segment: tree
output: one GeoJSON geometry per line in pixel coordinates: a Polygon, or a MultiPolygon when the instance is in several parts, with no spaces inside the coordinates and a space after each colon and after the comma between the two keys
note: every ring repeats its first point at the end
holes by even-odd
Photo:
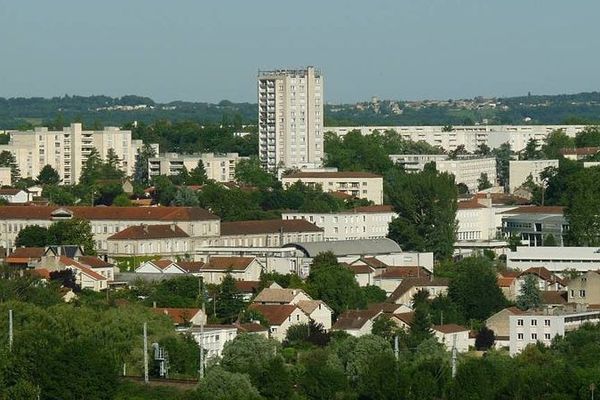
{"type": "Polygon", "coordinates": [[[564,212],[565,217],[569,223],[569,229],[566,237],[570,246],[600,246],[600,184],[600,168],[586,168],[574,174],[569,180],[565,195],[567,198],[566,204],[567,206],[564,212]]]}
{"type": "Polygon", "coordinates": [[[79,180],[80,184],[84,185],[89,186],[93,185],[98,179],[104,179],[103,174],[103,163],[99,153],[95,148],[92,148],[85,162],[84,162],[79,180]]]}
{"type": "Polygon", "coordinates": [[[172,204],[176,206],[195,207],[199,207],[199,201],[195,191],[190,188],[186,187],[180,187],[177,191],[173,200],[172,204]]]}
{"type": "Polygon", "coordinates": [[[56,205],[73,205],[77,202],[77,198],[68,188],[64,186],[50,185],[45,185],[42,192],[42,196],[48,199],[52,203],[56,205]]]}
{"type": "Polygon", "coordinates": [[[27,226],[20,230],[15,240],[15,247],[44,247],[48,245],[48,230],[46,227],[42,227],[38,225],[31,225],[27,226]]]}
{"type": "Polygon", "coordinates": [[[204,165],[202,160],[200,158],[196,167],[191,170],[189,176],[187,184],[190,185],[202,185],[206,183],[208,179],[204,165]]]}
{"type": "Polygon", "coordinates": [[[397,242],[406,251],[432,251],[437,259],[444,259],[450,257],[454,250],[453,246],[456,238],[456,231],[457,193],[453,176],[446,173],[438,173],[434,171],[424,171],[420,173],[407,174],[395,172],[387,177],[386,191],[394,210],[399,215],[390,224],[388,237],[397,242]]]}
{"type": "Polygon", "coordinates": [[[600,128],[597,126],[587,126],[580,132],[576,134],[575,141],[575,145],[578,147],[600,147],[600,128]]]}
{"type": "Polygon", "coordinates": [[[511,251],[516,251],[517,247],[522,245],[522,241],[520,235],[515,234],[511,234],[508,238],[507,242],[508,246],[511,251]]]}
{"type": "Polygon", "coordinates": [[[500,145],[499,147],[492,150],[492,154],[494,154],[496,158],[497,174],[500,184],[506,188],[508,184],[509,176],[509,164],[511,157],[512,153],[510,144],[507,142],[500,145]]]}
{"type": "Polygon", "coordinates": [[[76,276],[74,271],[70,269],[63,270],[55,271],[50,272],[50,280],[57,282],[63,287],[72,289],[75,292],[80,292],[81,288],[76,282],[76,276]]]}
{"type": "Polygon", "coordinates": [[[453,150],[448,153],[449,160],[450,159],[457,159],[459,155],[464,155],[468,154],[468,152],[463,144],[459,145],[453,150]]]}
{"type": "Polygon", "coordinates": [[[229,372],[219,366],[215,366],[208,370],[207,374],[190,400],[224,400],[228,399],[251,400],[260,400],[261,397],[258,391],[252,384],[246,374],[229,372]]]}
{"type": "Polygon", "coordinates": [[[519,294],[517,297],[517,305],[520,309],[525,310],[532,308],[536,308],[540,306],[542,302],[541,296],[538,284],[537,277],[532,274],[528,274],[525,278],[519,294]]]}
{"type": "Polygon", "coordinates": [[[247,373],[255,368],[268,362],[277,352],[280,346],[278,342],[260,335],[250,334],[240,334],[232,340],[225,343],[222,354],[221,365],[227,370],[232,372],[247,373]]]}
{"type": "Polygon", "coordinates": [[[493,187],[493,183],[489,181],[487,173],[481,173],[480,178],[478,178],[478,190],[480,191],[493,187]]]}
{"type": "Polygon", "coordinates": [[[562,158],[561,149],[574,147],[575,145],[573,138],[567,136],[563,129],[557,129],[559,130],[554,130],[548,134],[542,147],[542,152],[546,159],[557,159],[562,158]]]}
{"type": "Polygon", "coordinates": [[[459,306],[464,316],[465,320],[475,319],[476,320],[483,320],[487,318],[495,312],[503,308],[506,304],[506,300],[501,290],[498,285],[495,271],[490,260],[483,257],[468,257],[455,264],[455,275],[450,281],[448,291],[448,297],[459,306]]]}
{"type": "Polygon", "coordinates": [[[263,169],[258,158],[252,158],[248,160],[241,160],[237,163],[235,171],[235,178],[237,182],[262,188],[272,188],[276,181],[276,177],[263,169]]]}
{"type": "Polygon", "coordinates": [[[113,206],[122,207],[127,207],[132,206],[132,203],[127,194],[123,193],[121,193],[115,197],[112,203],[113,206]]]}
{"type": "Polygon", "coordinates": [[[121,170],[121,161],[113,148],[109,148],[106,157],[106,161],[102,163],[101,169],[102,173],[102,179],[107,180],[121,180],[125,177],[125,173],[121,170]]]}
{"type": "Polygon", "coordinates": [[[525,160],[530,160],[539,159],[541,156],[539,149],[539,145],[537,140],[533,138],[531,138],[527,143],[525,148],[522,152],[522,158],[525,160]]]}
{"type": "Polygon", "coordinates": [[[52,223],[48,229],[48,243],[54,245],[78,245],[83,247],[85,254],[90,255],[95,254],[95,244],[93,235],[91,231],[91,223],[87,220],[73,218],[75,219],[57,221],[52,223]]]}
{"type": "Polygon", "coordinates": [[[45,184],[54,185],[58,184],[61,180],[59,175],[57,171],[49,165],[45,165],[40,172],[37,177],[37,182],[40,184],[45,184]]]}
{"type": "Polygon", "coordinates": [[[414,308],[414,315],[413,320],[410,326],[410,334],[409,338],[412,345],[415,346],[419,344],[425,340],[434,336],[431,330],[431,323],[429,314],[427,306],[421,304],[414,308]]]}
{"type": "Polygon", "coordinates": [[[396,329],[396,325],[391,319],[389,315],[383,314],[374,320],[372,327],[372,334],[382,337],[386,339],[391,340],[394,335],[396,329]]]}
{"type": "Polygon", "coordinates": [[[559,245],[558,244],[554,235],[550,234],[549,234],[545,236],[543,240],[543,246],[551,247],[555,247],[559,245]]]}
{"type": "Polygon", "coordinates": [[[238,316],[244,307],[243,302],[240,297],[239,292],[235,285],[235,280],[228,272],[223,279],[220,285],[218,297],[216,305],[216,313],[222,323],[231,323],[236,320],[238,316]]]}
{"type": "Polygon", "coordinates": [[[348,381],[342,370],[331,363],[328,359],[328,354],[326,350],[317,349],[300,355],[299,364],[298,389],[305,397],[311,400],[327,400],[341,398],[349,389],[348,381]]]}
{"type": "Polygon", "coordinates": [[[20,173],[15,156],[9,151],[4,150],[0,152],[0,167],[10,167],[11,171],[11,181],[14,185],[20,178],[20,173]]]}
{"type": "Polygon", "coordinates": [[[380,303],[384,302],[387,298],[387,294],[384,290],[377,286],[373,285],[368,285],[361,288],[366,302],[367,304],[380,303]]]}
{"type": "Polygon", "coordinates": [[[153,178],[154,192],[154,198],[155,202],[161,205],[166,206],[170,205],[173,201],[177,192],[177,188],[171,181],[167,176],[160,175],[153,178]]]}
{"type": "Polygon", "coordinates": [[[494,346],[495,339],[495,335],[493,331],[485,326],[482,326],[478,332],[476,337],[475,344],[476,349],[480,351],[483,350],[488,350],[494,346]]]}
{"type": "Polygon", "coordinates": [[[296,346],[306,344],[311,344],[322,347],[326,346],[329,342],[330,337],[321,324],[316,324],[312,319],[306,324],[296,324],[289,327],[286,334],[285,345],[288,346],[296,346]]]}
{"type": "Polygon", "coordinates": [[[477,148],[477,149],[475,152],[476,155],[484,156],[488,156],[491,154],[491,150],[489,146],[488,147],[485,143],[481,143],[477,148]]]}
{"type": "Polygon", "coordinates": [[[141,149],[138,149],[135,162],[134,169],[133,178],[134,182],[144,186],[148,185],[149,181],[149,176],[148,165],[149,159],[156,156],[154,149],[148,144],[144,144],[141,149]]]}
{"type": "Polygon", "coordinates": [[[456,185],[458,195],[468,195],[470,191],[469,190],[468,186],[465,183],[461,182],[456,185]]]}
{"type": "Polygon", "coordinates": [[[307,288],[308,292],[313,298],[317,298],[322,300],[331,307],[336,316],[348,309],[364,308],[366,304],[363,294],[352,272],[338,263],[336,257],[330,252],[318,254],[313,260],[310,267],[310,273],[307,279],[307,288]]]}

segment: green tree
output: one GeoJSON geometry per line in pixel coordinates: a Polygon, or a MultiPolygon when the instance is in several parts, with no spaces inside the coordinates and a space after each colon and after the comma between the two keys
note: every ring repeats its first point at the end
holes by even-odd
{"type": "Polygon", "coordinates": [[[47,184],[54,185],[58,184],[61,180],[59,175],[57,171],[49,165],[45,165],[40,172],[37,177],[37,182],[40,184],[47,184]]]}
{"type": "Polygon", "coordinates": [[[222,323],[231,323],[237,319],[244,306],[243,302],[240,297],[239,291],[235,285],[235,280],[228,272],[223,279],[220,285],[216,307],[216,313],[222,323]]]}
{"type": "Polygon", "coordinates": [[[543,245],[549,247],[554,247],[558,246],[558,244],[554,236],[555,235],[549,234],[545,236],[543,241],[543,245]]]}
{"type": "Polygon", "coordinates": [[[227,400],[231,399],[248,400],[259,400],[262,398],[257,390],[252,384],[246,374],[229,372],[219,366],[215,366],[210,369],[199,387],[196,391],[193,396],[190,396],[190,400],[227,400]]]}
{"type": "Polygon", "coordinates": [[[127,207],[132,206],[132,203],[127,194],[123,193],[121,193],[115,197],[112,203],[113,206],[123,207],[127,207]]]}
{"type": "Polygon", "coordinates": [[[475,345],[476,349],[480,351],[484,350],[488,350],[493,347],[495,340],[495,335],[493,331],[485,326],[482,326],[479,330],[475,341],[475,345]]]}
{"type": "Polygon", "coordinates": [[[478,190],[480,191],[493,187],[493,185],[490,181],[488,177],[487,173],[481,173],[480,178],[478,178],[478,190]]]}
{"type": "Polygon", "coordinates": [[[509,163],[511,159],[512,153],[510,144],[507,142],[500,145],[499,147],[492,150],[492,153],[496,158],[497,174],[500,184],[506,188],[508,184],[509,176],[509,163]]]}
{"type": "Polygon", "coordinates": [[[119,180],[123,179],[125,175],[121,168],[121,161],[113,148],[109,148],[107,152],[106,159],[102,164],[101,171],[102,169],[102,179],[111,180],[119,180]]]}
{"type": "Polygon", "coordinates": [[[192,185],[201,185],[205,184],[208,180],[205,168],[202,160],[200,158],[196,167],[191,170],[187,184],[192,185]]]}
{"type": "Polygon", "coordinates": [[[537,140],[533,138],[531,138],[527,143],[525,148],[522,152],[522,158],[525,160],[532,160],[541,158],[541,155],[539,149],[539,144],[537,140]]]}
{"type": "Polygon", "coordinates": [[[49,185],[45,185],[42,192],[42,196],[48,199],[52,204],[59,205],[74,205],[78,200],[76,196],[65,186],[49,185]]]}
{"type": "Polygon", "coordinates": [[[576,173],[569,179],[565,195],[567,199],[564,214],[569,224],[569,228],[566,238],[569,244],[573,246],[600,246],[600,184],[600,168],[586,168],[576,173]]]}
{"type": "Polygon", "coordinates": [[[260,335],[250,334],[240,334],[232,340],[225,343],[222,354],[221,365],[227,370],[232,372],[247,373],[260,365],[265,365],[278,351],[281,345],[276,341],[260,335]]]}
{"type": "Polygon", "coordinates": [[[187,187],[180,187],[177,191],[173,200],[172,204],[176,206],[195,207],[199,207],[199,200],[197,195],[195,191],[187,187]]]}
{"type": "Polygon", "coordinates": [[[575,141],[575,145],[578,147],[600,147],[600,128],[597,126],[586,126],[584,130],[576,134],[575,141]]]}
{"type": "Polygon", "coordinates": [[[561,149],[574,147],[575,145],[573,138],[567,136],[563,129],[557,129],[559,130],[554,130],[548,134],[542,147],[542,152],[547,159],[557,159],[562,158],[560,151],[561,149]]]}
{"type": "Polygon", "coordinates": [[[91,223],[87,220],[73,218],[75,219],[57,221],[53,222],[48,229],[48,243],[54,245],[78,245],[83,247],[85,254],[90,255],[95,254],[95,244],[93,235],[91,231],[91,223]]]}
{"type": "Polygon", "coordinates": [[[475,152],[476,155],[484,156],[488,156],[491,154],[491,150],[489,146],[488,147],[485,143],[481,143],[477,148],[477,149],[475,152]]]}
{"type": "Polygon", "coordinates": [[[391,319],[389,315],[383,314],[375,319],[373,323],[372,330],[372,334],[378,336],[382,337],[386,339],[391,340],[396,330],[396,325],[391,319]]]}
{"type": "Polygon", "coordinates": [[[348,381],[343,371],[329,361],[329,356],[326,350],[318,349],[300,354],[298,373],[298,389],[307,399],[314,400],[327,400],[339,398],[343,398],[347,395],[350,388],[348,381]]]}
{"type": "Polygon", "coordinates": [[[508,246],[511,251],[516,251],[516,250],[518,246],[522,246],[521,239],[520,235],[515,234],[511,234],[508,238],[507,242],[508,246]]]}
{"type": "Polygon", "coordinates": [[[368,285],[361,288],[366,302],[367,304],[380,303],[385,301],[387,297],[387,293],[379,287],[374,285],[368,285]]]}
{"type": "Polygon", "coordinates": [[[98,179],[104,179],[103,172],[103,163],[99,153],[95,148],[92,148],[85,162],[84,162],[79,180],[80,184],[84,185],[89,186],[93,185],[98,179]]]}
{"type": "Polygon", "coordinates": [[[437,259],[444,259],[450,257],[453,253],[456,234],[457,193],[453,176],[445,173],[438,174],[432,171],[424,171],[420,173],[407,174],[398,172],[387,177],[387,193],[390,201],[398,217],[391,222],[388,237],[397,242],[406,251],[432,251],[437,259]]]}
{"type": "Polygon", "coordinates": [[[331,307],[336,316],[348,309],[363,308],[367,305],[364,296],[352,272],[338,263],[336,257],[330,252],[318,254],[313,260],[310,267],[310,273],[307,279],[307,290],[312,297],[322,300],[331,307]]]}
{"type": "Polygon", "coordinates": [[[177,188],[171,181],[167,176],[160,175],[153,178],[154,192],[154,198],[155,202],[161,205],[166,206],[170,205],[173,201],[175,197],[177,192],[177,188]]]}
{"type": "Polygon", "coordinates": [[[463,313],[465,320],[483,320],[487,318],[495,312],[506,306],[506,300],[501,290],[498,285],[495,271],[490,260],[483,257],[468,257],[455,264],[455,275],[450,281],[448,291],[448,297],[459,306],[463,313]]]}
{"type": "Polygon", "coordinates": [[[42,227],[38,225],[30,225],[20,230],[15,240],[15,247],[44,247],[48,245],[48,230],[46,227],[42,227]]]}
{"type": "Polygon", "coordinates": [[[154,149],[148,144],[144,144],[141,149],[138,149],[135,162],[134,169],[133,178],[134,182],[144,186],[148,185],[149,181],[148,160],[151,158],[156,156],[154,149]]]}
{"type": "Polygon", "coordinates": [[[252,158],[248,160],[241,160],[237,163],[235,171],[235,178],[237,182],[261,188],[268,188],[273,187],[276,181],[276,177],[262,168],[260,162],[257,158],[252,158]]]}
{"type": "Polygon", "coordinates": [[[520,309],[525,310],[532,308],[536,308],[540,306],[542,302],[542,300],[538,284],[537,277],[531,274],[527,274],[525,278],[523,284],[520,289],[520,292],[517,297],[517,305],[520,309]]]}
{"type": "Polygon", "coordinates": [[[5,150],[0,152],[0,167],[10,167],[11,171],[11,180],[13,184],[19,180],[20,176],[20,171],[17,164],[15,156],[9,151],[5,150]]]}
{"type": "Polygon", "coordinates": [[[413,346],[415,346],[419,344],[425,340],[434,336],[431,330],[431,322],[428,307],[423,305],[419,305],[414,308],[414,315],[413,320],[410,327],[410,333],[409,338],[413,346]]]}

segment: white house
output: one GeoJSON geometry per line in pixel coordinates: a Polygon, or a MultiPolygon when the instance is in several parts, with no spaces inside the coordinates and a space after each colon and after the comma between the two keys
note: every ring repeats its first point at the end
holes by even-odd
{"type": "Polygon", "coordinates": [[[108,237],[107,242],[111,256],[129,256],[133,255],[140,256],[169,256],[184,255],[191,252],[193,248],[193,242],[189,235],[174,223],[167,225],[143,225],[131,226],[108,237]]]}
{"type": "Polygon", "coordinates": [[[313,301],[313,299],[301,289],[271,287],[262,290],[255,298],[253,302],[256,304],[267,305],[280,305],[291,304],[295,305],[302,301],[313,301]]]}
{"type": "Polygon", "coordinates": [[[215,256],[209,258],[208,262],[205,262],[199,269],[197,274],[203,278],[205,283],[212,284],[220,284],[223,279],[227,274],[231,274],[234,279],[244,281],[259,281],[263,270],[263,266],[256,257],[219,257],[215,256]]]}
{"type": "Polygon", "coordinates": [[[446,294],[448,289],[448,279],[444,278],[430,277],[423,277],[419,278],[405,278],[398,287],[389,297],[386,301],[398,304],[403,304],[411,306],[412,304],[412,298],[418,291],[425,290],[428,292],[430,300],[441,294],[446,294]]]}
{"type": "Polygon", "coordinates": [[[442,325],[436,325],[432,327],[432,331],[438,342],[444,345],[448,351],[451,351],[455,346],[458,352],[466,352],[469,348],[469,329],[456,324],[446,324],[442,325]]]}
{"type": "Polygon", "coordinates": [[[269,333],[271,338],[281,341],[285,339],[289,327],[300,324],[309,324],[309,318],[298,306],[290,304],[280,305],[266,305],[253,303],[249,307],[250,310],[254,310],[260,312],[265,317],[269,324],[269,333]]]}
{"type": "Polygon", "coordinates": [[[27,190],[11,188],[0,188],[0,198],[5,200],[9,203],[27,203],[32,200],[32,196],[27,190]]]}
{"type": "Polygon", "coordinates": [[[332,321],[333,311],[327,304],[320,300],[302,300],[295,304],[316,324],[319,324],[327,331],[331,330],[332,325],[332,321]]]}
{"type": "Polygon", "coordinates": [[[382,311],[378,309],[369,309],[365,310],[347,310],[341,314],[333,325],[332,330],[335,331],[344,331],[350,335],[358,337],[372,333],[373,322],[382,314],[382,311]]]}
{"type": "Polygon", "coordinates": [[[212,325],[210,324],[203,327],[204,333],[199,326],[194,326],[185,331],[190,334],[198,344],[202,346],[206,353],[206,359],[210,359],[216,357],[221,357],[226,342],[235,339],[238,333],[238,328],[233,325],[212,325]]]}

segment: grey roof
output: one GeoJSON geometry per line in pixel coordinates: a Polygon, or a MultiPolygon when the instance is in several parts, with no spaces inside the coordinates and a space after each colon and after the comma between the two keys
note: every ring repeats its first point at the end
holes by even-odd
{"type": "Polygon", "coordinates": [[[403,252],[400,247],[396,242],[388,238],[382,238],[380,239],[342,240],[340,241],[325,241],[301,243],[288,243],[282,247],[294,247],[301,251],[308,257],[315,257],[317,254],[330,251],[336,256],[363,255],[377,255],[403,252]]]}

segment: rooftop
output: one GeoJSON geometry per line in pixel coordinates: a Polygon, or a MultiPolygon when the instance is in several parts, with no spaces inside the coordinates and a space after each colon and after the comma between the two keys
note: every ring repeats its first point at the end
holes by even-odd
{"type": "Polygon", "coordinates": [[[293,172],[283,176],[284,179],[291,179],[314,178],[330,179],[359,178],[381,178],[383,176],[368,172],[356,171],[339,171],[337,172],[293,172]]]}
{"type": "Polygon", "coordinates": [[[291,220],[274,219],[270,220],[253,220],[247,221],[225,222],[221,223],[221,236],[234,235],[245,235],[256,234],[277,233],[300,232],[321,232],[324,230],[305,220],[301,219],[291,220]]]}
{"type": "Polygon", "coordinates": [[[146,221],[186,221],[209,220],[219,220],[219,217],[202,208],[196,207],[119,207],[109,206],[87,207],[81,206],[77,207],[65,206],[61,207],[57,206],[35,206],[12,206],[0,207],[0,219],[41,220],[48,220],[66,218],[78,218],[90,220],[123,220],[146,221]]]}
{"type": "Polygon", "coordinates": [[[175,224],[163,225],[148,225],[144,224],[142,225],[131,226],[114,234],[107,239],[112,240],[148,240],[159,239],[182,238],[189,238],[188,234],[175,224]]]}
{"type": "Polygon", "coordinates": [[[259,312],[266,318],[270,325],[281,325],[298,307],[294,305],[266,305],[253,303],[248,308],[259,312]]]}
{"type": "Polygon", "coordinates": [[[301,289],[285,288],[266,288],[259,292],[259,293],[254,300],[255,303],[290,303],[297,295],[301,293],[309,297],[301,289]]]}
{"type": "Polygon", "coordinates": [[[331,251],[335,256],[358,255],[371,255],[384,254],[401,253],[402,251],[399,245],[389,238],[383,238],[379,239],[342,240],[338,241],[325,241],[301,243],[293,243],[287,244],[282,247],[294,247],[303,252],[308,257],[313,257],[320,253],[331,251]]]}
{"type": "Polygon", "coordinates": [[[333,326],[332,329],[337,330],[352,330],[361,329],[368,321],[373,319],[377,317],[382,312],[377,309],[368,309],[366,310],[348,310],[340,314],[333,326]]]}

